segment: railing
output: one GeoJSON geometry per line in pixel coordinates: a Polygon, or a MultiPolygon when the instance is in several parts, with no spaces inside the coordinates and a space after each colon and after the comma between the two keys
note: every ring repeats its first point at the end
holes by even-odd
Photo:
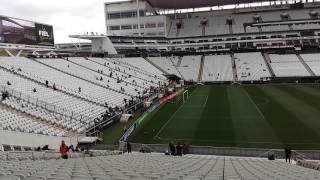
{"type": "MultiPolygon", "coordinates": [[[[255,157],[266,158],[273,154],[276,158],[280,159],[284,159],[285,158],[285,154],[284,150],[280,149],[271,149],[253,148],[249,148],[227,147],[222,147],[200,146],[190,146],[189,151],[190,154],[208,155],[227,156],[251,157],[255,157]]],[[[320,150],[292,150],[292,159],[303,159],[316,160],[320,160],[320,150]]],[[[138,151],[143,147],[148,147],[148,149],[152,152],[163,153],[169,150],[169,145],[165,144],[147,144],[131,143],[133,152],[134,151],[138,151]]],[[[123,143],[125,142],[119,142],[121,143],[119,144],[123,143]]]]}
{"type": "Polygon", "coordinates": [[[124,152],[122,150],[120,151],[119,149],[119,145],[96,145],[92,148],[94,148],[94,150],[105,150],[116,151],[124,152]]]}
{"type": "Polygon", "coordinates": [[[75,118],[75,115],[78,115],[77,113],[68,110],[64,108],[58,107],[57,106],[30,96],[23,93],[4,86],[0,85],[0,92],[8,92],[10,96],[12,96],[18,99],[21,99],[27,102],[36,106],[36,107],[40,107],[54,114],[58,114],[66,117],[70,117],[72,119],[79,121],[84,124],[88,124],[83,120],[89,120],[92,118],[82,115],[80,115],[80,119],[75,118]]]}

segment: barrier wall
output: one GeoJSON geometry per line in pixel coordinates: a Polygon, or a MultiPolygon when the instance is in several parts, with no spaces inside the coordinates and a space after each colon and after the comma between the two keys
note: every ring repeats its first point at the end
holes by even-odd
{"type": "Polygon", "coordinates": [[[51,149],[59,149],[62,140],[64,140],[65,141],[67,145],[77,145],[78,140],[77,142],[78,137],[63,137],[49,136],[37,134],[27,133],[17,132],[4,130],[0,130],[0,144],[6,145],[19,146],[38,147],[38,146],[42,147],[45,145],[49,145],[50,150],[51,149]]]}

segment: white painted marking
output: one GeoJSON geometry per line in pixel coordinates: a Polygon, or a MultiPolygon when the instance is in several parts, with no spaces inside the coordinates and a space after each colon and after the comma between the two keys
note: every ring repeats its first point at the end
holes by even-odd
{"type": "Polygon", "coordinates": [[[243,90],[250,101],[254,106],[259,113],[262,118],[265,119],[264,115],[263,114],[259,108],[258,108],[256,104],[249,95],[245,89],[243,89],[243,90]]]}
{"type": "Polygon", "coordinates": [[[178,111],[180,111],[184,105],[183,103],[175,112],[170,118],[161,128],[155,136],[156,137],[160,137],[158,136],[167,125],[167,123],[168,125],[170,121],[171,121],[178,111]]]}
{"type": "Polygon", "coordinates": [[[205,101],[203,105],[203,107],[207,107],[206,106],[208,100],[208,96],[207,94],[205,101]]]}

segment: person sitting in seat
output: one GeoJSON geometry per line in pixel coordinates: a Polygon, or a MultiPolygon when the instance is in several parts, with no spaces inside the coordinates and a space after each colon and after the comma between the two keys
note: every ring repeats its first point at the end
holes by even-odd
{"type": "Polygon", "coordinates": [[[7,99],[9,96],[9,95],[8,91],[4,91],[3,93],[2,91],[2,99],[3,101],[7,99]]]}

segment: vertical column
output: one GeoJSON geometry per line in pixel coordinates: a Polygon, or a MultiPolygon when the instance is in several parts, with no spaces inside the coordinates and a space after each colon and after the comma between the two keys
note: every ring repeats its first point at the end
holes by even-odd
{"type": "Polygon", "coordinates": [[[1,17],[0,18],[0,35],[2,35],[3,31],[3,23],[1,17]]]}
{"type": "Polygon", "coordinates": [[[108,35],[108,23],[107,20],[108,22],[108,17],[107,6],[108,5],[104,4],[104,9],[105,23],[106,31],[106,35],[108,35]]]}
{"type": "Polygon", "coordinates": [[[139,5],[140,1],[141,0],[136,0],[137,6],[137,14],[138,28],[138,32],[139,36],[141,36],[141,32],[140,21],[140,3],[139,5]]]}

